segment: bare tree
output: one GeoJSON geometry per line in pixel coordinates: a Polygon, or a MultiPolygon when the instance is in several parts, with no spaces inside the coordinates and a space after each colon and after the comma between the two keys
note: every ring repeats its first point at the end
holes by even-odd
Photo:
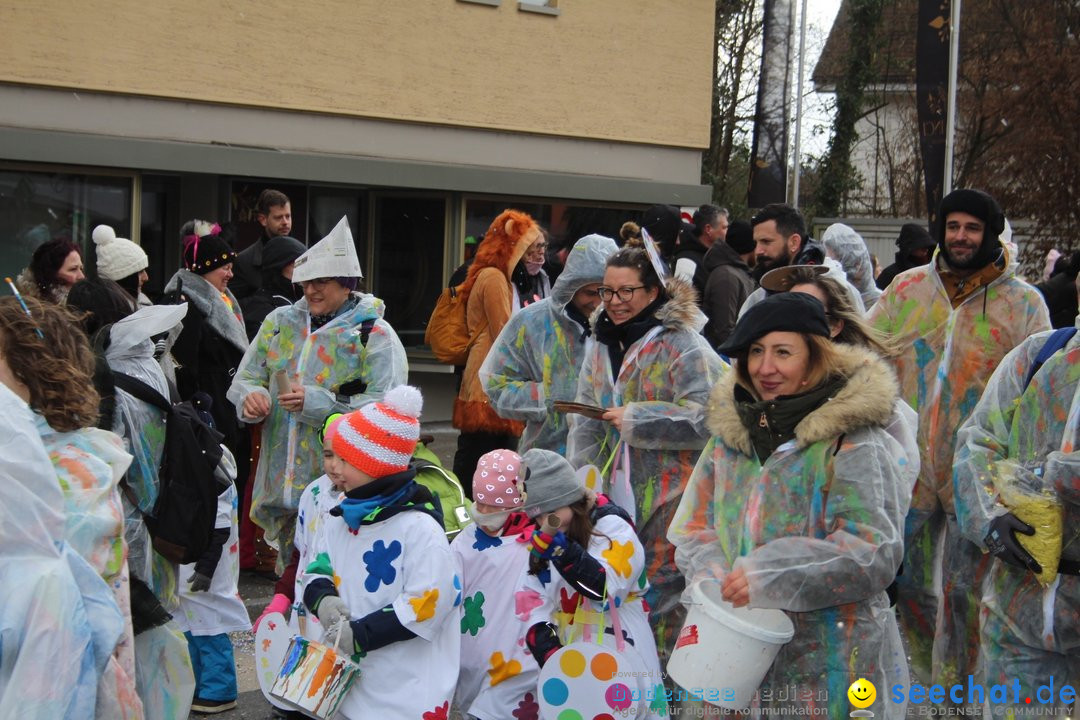
{"type": "Polygon", "coordinates": [[[760,57],[762,21],[760,4],[752,0],[717,0],[715,18],[715,56],[710,146],[702,160],[702,182],[714,186],[714,201],[737,210],[745,208],[749,168],[749,131],[753,116],[760,57]]]}
{"type": "MultiPolygon", "coordinates": [[[[961,23],[954,187],[981,187],[996,197],[1011,218],[1035,220],[1032,233],[1037,242],[1027,245],[1025,260],[1033,263],[1051,244],[1063,251],[1080,249],[1080,121],[1080,16],[1080,4],[1073,0],[1044,0],[1038,3],[1016,3],[1011,0],[988,0],[978,3],[965,3],[961,23]]],[[[866,158],[858,188],[848,188],[842,199],[843,209],[859,214],[927,217],[923,193],[913,92],[879,84],[867,94],[870,111],[860,118],[860,137],[855,151],[866,158]]],[[[889,76],[887,65],[891,61],[886,50],[876,58],[877,78],[889,76]]]]}

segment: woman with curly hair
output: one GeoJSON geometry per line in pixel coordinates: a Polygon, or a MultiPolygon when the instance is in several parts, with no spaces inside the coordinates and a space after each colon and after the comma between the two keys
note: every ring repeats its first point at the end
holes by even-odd
{"type": "Polygon", "coordinates": [[[97,702],[98,715],[121,718],[142,717],[142,705],[136,693],[134,638],[131,620],[129,580],[122,507],[117,484],[131,460],[117,435],[94,427],[98,414],[98,395],[93,386],[94,356],[86,337],[72,328],[78,318],[62,307],[26,297],[26,312],[14,297],[0,299],[0,353],[4,366],[3,381],[34,410],[34,422],[57,478],[41,478],[41,483],[58,481],[62,493],[66,543],[86,560],[113,593],[112,618],[102,617],[98,629],[103,645],[98,651],[110,659],[98,681],[97,702]]]}
{"type": "Polygon", "coordinates": [[[69,288],[85,276],[81,249],[77,244],[66,238],[56,238],[45,242],[36,249],[29,265],[18,276],[16,283],[21,293],[57,304],[64,304],[69,288]]]}

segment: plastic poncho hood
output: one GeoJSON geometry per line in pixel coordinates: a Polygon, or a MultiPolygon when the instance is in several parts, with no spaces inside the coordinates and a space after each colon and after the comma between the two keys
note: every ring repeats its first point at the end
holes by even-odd
{"type": "Polygon", "coordinates": [[[554,304],[561,307],[570,302],[576,292],[584,286],[593,283],[602,283],[607,259],[617,251],[617,245],[613,239],[597,234],[591,234],[581,238],[575,243],[568,256],[563,270],[552,287],[551,297],[554,304]]]}
{"type": "Polygon", "coordinates": [[[568,257],[564,271],[557,280],[549,298],[533,304],[512,315],[497,337],[478,373],[479,380],[495,411],[502,417],[527,422],[518,445],[519,453],[535,447],[562,453],[567,448],[568,416],[551,410],[554,401],[573,401],[584,355],[585,335],[583,328],[567,312],[566,307],[580,287],[602,281],[607,260],[618,248],[613,240],[599,235],[588,235],[577,242],[568,257]]]}
{"type": "Polygon", "coordinates": [[[834,223],[827,228],[822,236],[822,241],[830,255],[840,263],[849,282],[859,291],[863,305],[867,308],[871,307],[882,294],[875,284],[872,264],[869,251],[863,238],[853,228],[841,223],[834,223]]]}

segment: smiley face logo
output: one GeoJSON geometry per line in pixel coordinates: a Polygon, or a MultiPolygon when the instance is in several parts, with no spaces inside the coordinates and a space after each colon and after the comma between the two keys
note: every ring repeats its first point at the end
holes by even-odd
{"type": "Polygon", "coordinates": [[[850,702],[856,708],[864,709],[873,704],[876,699],[876,688],[872,683],[864,678],[860,678],[849,686],[847,694],[850,702]]]}

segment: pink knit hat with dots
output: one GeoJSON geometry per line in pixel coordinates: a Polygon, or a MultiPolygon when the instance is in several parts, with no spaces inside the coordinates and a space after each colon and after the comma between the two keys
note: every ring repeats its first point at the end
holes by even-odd
{"type": "Polygon", "coordinates": [[[484,454],[479,460],[473,479],[473,496],[475,501],[490,506],[508,509],[519,509],[522,505],[522,499],[518,490],[518,476],[521,466],[521,457],[511,450],[499,449],[484,454]]]}

